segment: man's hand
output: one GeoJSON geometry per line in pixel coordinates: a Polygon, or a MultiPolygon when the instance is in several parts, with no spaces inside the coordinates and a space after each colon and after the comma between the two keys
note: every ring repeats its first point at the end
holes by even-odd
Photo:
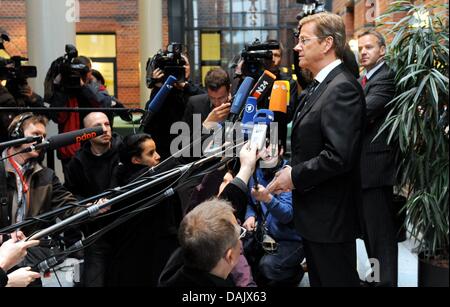
{"type": "MultiPolygon", "coordinates": [[[[100,206],[108,202],[110,200],[103,198],[105,199],[101,199],[97,201],[92,205],[95,205],[100,206]]],[[[111,210],[111,206],[107,206],[109,207],[106,207],[100,210],[99,213],[101,215],[106,213],[110,211],[111,210]]]]}
{"type": "Polygon", "coordinates": [[[19,91],[20,95],[30,98],[33,96],[33,92],[30,86],[27,84],[28,85],[23,85],[19,87],[19,91]]]}
{"type": "Polygon", "coordinates": [[[288,166],[284,168],[276,174],[274,180],[268,185],[267,189],[269,193],[278,195],[279,194],[292,191],[294,189],[294,185],[292,181],[292,167],[288,166]]]}
{"type": "Polygon", "coordinates": [[[208,129],[211,129],[218,123],[224,122],[228,117],[230,113],[231,108],[231,104],[230,103],[226,103],[222,105],[212,110],[212,111],[208,116],[206,120],[204,121],[203,126],[208,129]]]}
{"type": "Polygon", "coordinates": [[[254,217],[249,217],[245,222],[243,225],[243,227],[247,229],[250,232],[252,232],[256,230],[256,218],[254,217]]]}
{"type": "Polygon", "coordinates": [[[10,287],[21,288],[27,287],[30,283],[34,282],[36,279],[41,278],[41,274],[31,271],[31,267],[25,267],[27,268],[22,268],[17,270],[13,272],[8,275],[8,283],[6,287],[10,287]]]}
{"type": "Polygon", "coordinates": [[[257,154],[257,148],[253,147],[254,148],[251,147],[249,142],[247,142],[242,148],[240,153],[240,157],[241,169],[243,168],[247,168],[252,171],[252,174],[255,170],[257,161],[258,161],[259,157],[257,154]]]}
{"type": "Polygon", "coordinates": [[[23,260],[27,254],[27,249],[36,246],[38,246],[40,242],[36,240],[26,242],[24,241],[18,241],[14,239],[9,240],[3,244],[0,248],[0,267],[5,271],[9,270],[23,260]]]}
{"type": "Polygon", "coordinates": [[[245,184],[248,184],[250,178],[253,174],[255,170],[257,161],[258,161],[259,157],[257,154],[257,148],[253,147],[252,149],[249,143],[246,143],[243,147],[240,153],[240,159],[241,167],[236,177],[241,179],[245,184]]]}
{"type": "Polygon", "coordinates": [[[258,190],[257,190],[253,188],[252,191],[252,195],[257,201],[265,203],[270,203],[273,199],[273,197],[265,187],[261,185],[258,185],[258,190]]]}
{"type": "Polygon", "coordinates": [[[154,70],[152,74],[152,80],[154,80],[156,88],[157,87],[162,87],[163,84],[161,80],[163,80],[164,76],[164,72],[160,69],[158,68],[154,70]]]}

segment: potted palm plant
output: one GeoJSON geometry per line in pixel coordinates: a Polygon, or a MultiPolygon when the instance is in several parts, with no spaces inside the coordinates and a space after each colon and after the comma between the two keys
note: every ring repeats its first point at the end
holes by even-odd
{"type": "Polygon", "coordinates": [[[389,29],[388,37],[392,38],[388,52],[387,60],[396,73],[397,97],[390,103],[391,111],[381,131],[390,130],[389,141],[399,144],[400,156],[399,169],[400,186],[406,191],[407,201],[404,209],[407,217],[406,221],[412,236],[417,242],[419,257],[419,286],[449,286],[449,278],[449,155],[448,117],[447,112],[449,97],[449,79],[448,72],[449,50],[448,5],[436,6],[428,6],[422,3],[406,1],[399,1],[391,4],[386,14],[380,17],[381,25],[389,29]],[[393,15],[401,20],[394,22],[385,22],[388,18],[392,21],[393,15]]]}

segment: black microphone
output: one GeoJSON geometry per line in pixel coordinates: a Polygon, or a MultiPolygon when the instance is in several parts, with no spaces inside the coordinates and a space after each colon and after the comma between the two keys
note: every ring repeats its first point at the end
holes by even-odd
{"type": "Polygon", "coordinates": [[[34,145],[27,148],[20,152],[20,154],[27,153],[43,149],[48,150],[54,150],[74,144],[81,143],[95,138],[104,134],[103,127],[93,127],[95,128],[90,128],[74,131],[67,133],[62,134],[51,137],[46,141],[40,144],[34,145]]]}
{"type": "Polygon", "coordinates": [[[33,272],[41,273],[45,273],[59,265],[63,263],[71,254],[75,252],[83,249],[84,247],[83,241],[78,241],[78,242],[66,250],[61,254],[56,255],[46,259],[35,265],[32,269],[33,272]]]}
{"type": "Polygon", "coordinates": [[[43,137],[41,136],[35,136],[31,137],[28,137],[10,141],[6,142],[0,144],[0,151],[2,151],[7,148],[21,146],[19,145],[34,143],[36,142],[41,143],[43,139],[43,137]]]}
{"type": "Polygon", "coordinates": [[[266,69],[256,84],[251,93],[251,96],[257,99],[257,105],[259,105],[269,96],[275,81],[276,81],[277,77],[272,73],[266,69]]]}

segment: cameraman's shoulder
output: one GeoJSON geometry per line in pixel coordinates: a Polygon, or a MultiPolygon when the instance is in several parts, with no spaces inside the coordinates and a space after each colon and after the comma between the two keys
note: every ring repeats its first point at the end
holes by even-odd
{"type": "Polygon", "coordinates": [[[196,96],[201,95],[207,93],[201,87],[189,81],[190,82],[186,82],[185,89],[184,87],[185,92],[189,94],[192,98],[192,96],[196,96]]]}
{"type": "Polygon", "coordinates": [[[13,96],[12,95],[6,88],[1,85],[0,86],[0,105],[5,107],[14,106],[16,105],[16,102],[13,96]]]}

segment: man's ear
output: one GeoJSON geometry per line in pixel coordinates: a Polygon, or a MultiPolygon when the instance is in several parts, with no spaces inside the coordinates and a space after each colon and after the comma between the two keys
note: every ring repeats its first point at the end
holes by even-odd
{"type": "Polygon", "coordinates": [[[231,248],[229,248],[225,254],[225,257],[224,257],[226,261],[230,264],[232,264],[233,260],[233,249],[231,248]]]}
{"type": "Polygon", "coordinates": [[[324,54],[327,54],[332,48],[334,44],[334,38],[330,36],[325,38],[326,45],[325,46],[324,54]]]}
{"type": "Polygon", "coordinates": [[[387,52],[386,50],[386,46],[381,46],[380,50],[381,56],[382,57],[384,58],[386,56],[386,52],[387,52]]]}

